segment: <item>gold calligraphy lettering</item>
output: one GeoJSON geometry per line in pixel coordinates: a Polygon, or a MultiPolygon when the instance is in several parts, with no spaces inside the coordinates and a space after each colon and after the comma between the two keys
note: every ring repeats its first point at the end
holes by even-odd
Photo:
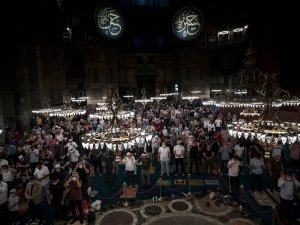
{"type": "Polygon", "coordinates": [[[185,11],[178,15],[177,19],[175,21],[176,32],[180,34],[181,33],[183,37],[192,36],[196,35],[200,30],[201,26],[201,24],[199,21],[199,15],[198,13],[191,10],[185,10],[185,11]]]}
{"type": "Polygon", "coordinates": [[[105,8],[99,12],[98,19],[98,25],[100,29],[104,31],[104,33],[109,35],[116,36],[122,31],[122,27],[120,23],[120,15],[118,15],[116,10],[109,8],[105,8]]]}

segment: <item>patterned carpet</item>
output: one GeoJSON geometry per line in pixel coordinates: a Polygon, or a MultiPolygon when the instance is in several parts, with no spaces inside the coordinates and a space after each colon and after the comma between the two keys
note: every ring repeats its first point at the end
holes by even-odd
{"type": "Polygon", "coordinates": [[[264,206],[269,206],[276,207],[277,205],[277,204],[267,193],[263,191],[263,192],[254,191],[254,193],[251,193],[252,195],[255,199],[258,204],[264,206]]]}
{"type": "Polygon", "coordinates": [[[275,190],[272,192],[271,193],[270,189],[266,189],[266,192],[271,196],[274,201],[278,204],[280,203],[280,193],[279,192],[275,190]]]}
{"type": "Polygon", "coordinates": [[[136,185],[134,189],[132,186],[131,186],[124,188],[123,192],[120,197],[120,198],[124,199],[123,198],[127,199],[125,198],[136,198],[137,191],[138,189],[138,185],[136,185]]]}

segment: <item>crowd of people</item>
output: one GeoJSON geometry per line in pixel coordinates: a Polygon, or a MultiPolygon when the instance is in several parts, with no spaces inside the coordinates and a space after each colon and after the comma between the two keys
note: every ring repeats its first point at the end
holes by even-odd
{"type": "Polygon", "coordinates": [[[43,205],[47,204],[54,208],[51,223],[55,224],[59,220],[64,220],[67,225],[70,213],[72,217],[71,224],[78,220],[83,224],[84,220],[83,200],[90,202],[89,192],[93,176],[105,176],[106,183],[100,185],[114,186],[119,167],[124,163],[125,170],[124,179],[126,185],[135,188],[137,172],[137,166],[141,167],[140,174],[142,187],[153,185],[151,177],[151,170],[154,165],[160,165],[160,170],[155,171],[161,177],[183,177],[188,174],[197,177],[207,174],[219,174],[229,177],[230,193],[240,189],[240,177],[243,172],[251,177],[250,192],[261,191],[266,186],[261,179],[264,172],[270,174],[270,180],[267,185],[272,190],[280,191],[283,218],[290,218],[294,192],[300,185],[296,178],[300,163],[300,145],[298,141],[292,144],[283,144],[279,141],[271,151],[270,159],[265,158],[265,152],[264,145],[254,137],[243,138],[231,137],[226,129],[226,123],[239,119],[229,113],[223,115],[218,109],[199,106],[188,103],[176,103],[171,105],[162,104],[144,108],[133,104],[134,116],[122,120],[123,128],[138,127],[145,129],[152,134],[152,139],[148,142],[142,139],[128,149],[124,149],[117,152],[108,149],[106,145],[95,144],[89,149],[83,149],[80,136],[92,130],[97,131],[105,130],[109,125],[109,121],[102,119],[83,117],[68,121],[63,119],[41,120],[33,126],[32,130],[21,133],[14,126],[7,126],[5,134],[5,145],[0,147],[0,217],[4,219],[6,224],[25,224],[25,215],[30,215],[31,221],[36,221],[40,224],[45,223],[43,205]],[[119,155],[122,160],[116,160],[119,155]]]}

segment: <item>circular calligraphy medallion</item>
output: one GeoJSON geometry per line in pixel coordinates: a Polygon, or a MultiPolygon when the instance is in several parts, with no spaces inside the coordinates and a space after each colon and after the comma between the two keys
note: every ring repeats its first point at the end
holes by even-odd
{"type": "Polygon", "coordinates": [[[114,8],[110,6],[101,6],[96,9],[95,16],[95,22],[98,29],[103,36],[109,39],[115,39],[119,38],[122,34],[124,30],[125,23],[123,17],[119,11],[114,8]]]}
{"type": "Polygon", "coordinates": [[[200,10],[194,7],[186,7],[181,9],[174,15],[172,26],[173,31],[176,36],[177,37],[182,40],[190,40],[198,36],[200,33],[202,29],[204,24],[204,20],[203,15],[200,10]]]}

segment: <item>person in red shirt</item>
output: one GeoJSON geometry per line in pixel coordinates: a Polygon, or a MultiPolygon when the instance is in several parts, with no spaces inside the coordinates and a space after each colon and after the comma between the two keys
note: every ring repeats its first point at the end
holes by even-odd
{"type": "Polygon", "coordinates": [[[15,141],[15,143],[19,143],[18,142],[21,138],[21,134],[17,131],[16,130],[13,134],[13,138],[15,141]]]}

